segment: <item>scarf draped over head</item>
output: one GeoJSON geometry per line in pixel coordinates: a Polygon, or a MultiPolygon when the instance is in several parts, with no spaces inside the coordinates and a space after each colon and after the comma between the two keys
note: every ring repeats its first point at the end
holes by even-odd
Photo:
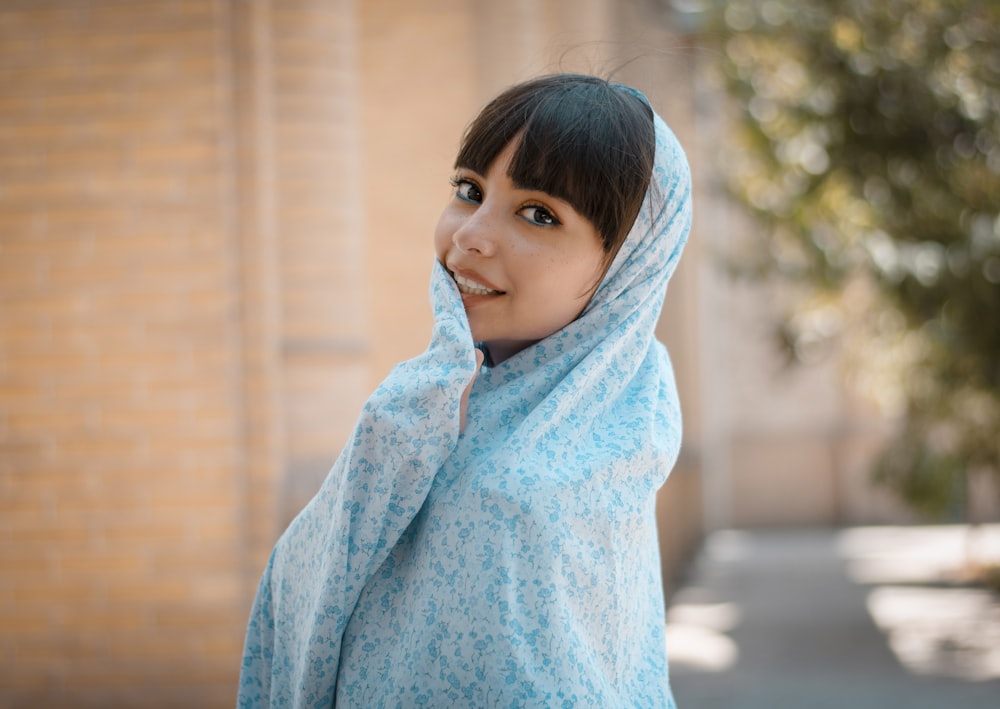
{"type": "Polygon", "coordinates": [[[656,153],[651,183],[634,226],[584,313],[565,328],[493,367],[483,367],[471,388],[464,431],[460,433],[460,400],[475,370],[474,346],[460,295],[446,269],[436,263],[430,283],[435,326],[426,352],[397,366],[366,402],[351,437],[320,490],[279,539],[261,580],[248,627],[240,683],[239,706],[528,706],[672,706],[665,656],[663,607],[654,505],[656,494],[676,460],[681,440],[680,412],[671,364],[654,331],[668,284],[687,238],[691,217],[690,172],[683,152],[669,128],[655,115],[656,153]]]}

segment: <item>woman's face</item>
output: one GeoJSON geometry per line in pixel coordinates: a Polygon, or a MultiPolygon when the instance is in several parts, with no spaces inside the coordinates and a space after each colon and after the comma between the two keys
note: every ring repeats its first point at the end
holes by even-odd
{"type": "Polygon", "coordinates": [[[485,176],[460,167],[455,178],[456,193],[442,213],[435,232],[436,255],[456,281],[467,312],[474,341],[487,343],[493,361],[497,363],[568,325],[581,313],[599,282],[604,266],[604,253],[597,229],[568,204],[546,193],[518,188],[506,174],[516,145],[513,141],[498,155],[485,176]]]}

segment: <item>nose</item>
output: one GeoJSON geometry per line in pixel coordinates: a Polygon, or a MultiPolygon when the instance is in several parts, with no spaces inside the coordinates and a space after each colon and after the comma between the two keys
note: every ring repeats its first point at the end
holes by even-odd
{"type": "Polygon", "coordinates": [[[496,251],[496,226],[495,221],[485,205],[481,205],[475,211],[467,216],[453,233],[452,240],[456,247],[463,252],[484,256],[492,256],[496,251]]]}

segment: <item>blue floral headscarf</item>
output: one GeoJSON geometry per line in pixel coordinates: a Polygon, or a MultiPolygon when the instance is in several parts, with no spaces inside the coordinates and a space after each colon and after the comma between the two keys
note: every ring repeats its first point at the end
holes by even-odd
{"type": "Polygon", "coordinates": [[[460,295],[446,270],[436,263],[430,284],[435,326],[426,352],[397,366],[366,403],[352,435],[319,492],[279,539],[262,577],[248,627],[240,683],[239,706],[352,707],[674,706],[668,677],[654,497],[677,459],[681,438],[681,418],[671,364],[654,331],[666,290],[688,236],[691,218],[691,180],[686,157],[670,129],[655,115],[656,152],[651,182],[635,224],[584,313],[563,329],[493,367],[483,367],[471,388],[464,431],[460,432],[460,399],[476,369],[474,346],[460,295]]]}

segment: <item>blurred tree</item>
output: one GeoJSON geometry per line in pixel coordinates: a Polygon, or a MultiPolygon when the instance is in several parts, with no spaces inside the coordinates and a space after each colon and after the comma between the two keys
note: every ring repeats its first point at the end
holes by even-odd
{"type": "Polygon", "coordinates": [[[755,214],[763,227],[739,259],[740,269],[793,282],[800,297],[780,328],[789,353],[802,360],[851,333],[864,333],[848,343],[859,383],[871,394],[896,404],[904,426],[877,466],[879,476],[922,510],[940,517],[962,510],[970,474],[991,474],[1000,482],[1000,3],[995,0],[740,0],[698,4],[709,16],[709,35],[721,39],[721,73],[735,102],[736,144],[725,151],[729,188],[755,214]]]}

